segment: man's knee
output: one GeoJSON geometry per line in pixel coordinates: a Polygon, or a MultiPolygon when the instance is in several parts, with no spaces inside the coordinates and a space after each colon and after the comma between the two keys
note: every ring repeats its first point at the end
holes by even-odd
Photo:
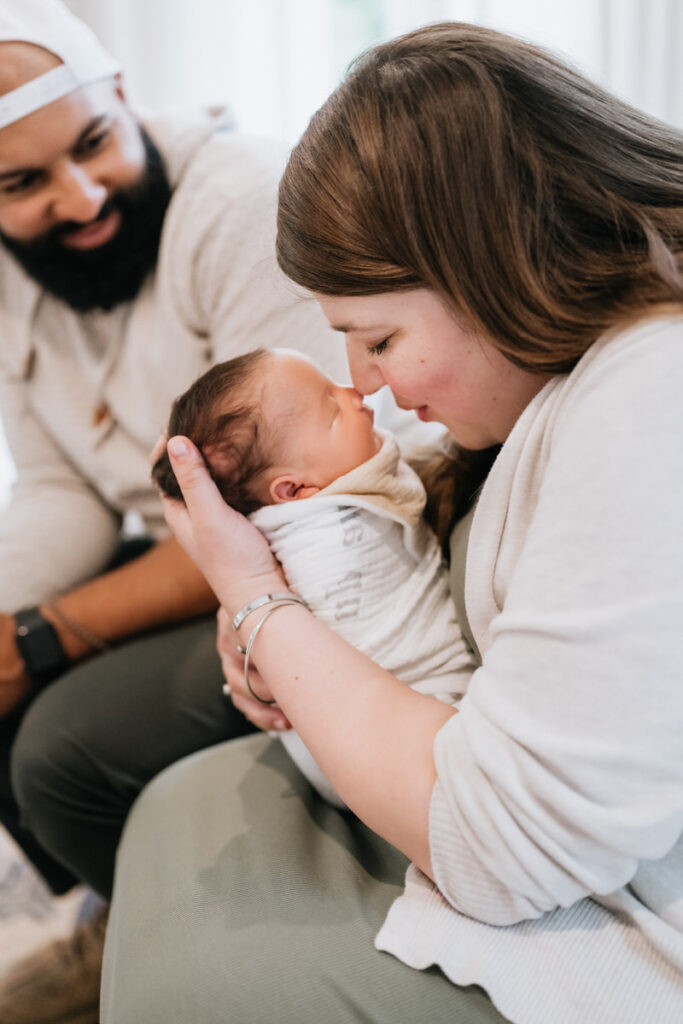
{"type": "Polygon", "coordinates": [[[10,766],[13,791],[20,810],[23,823],[35,833],[38,822],[55,811],[57,803],[66,795],[69,779],[73,778],[83,757],[82,750],[74,730],[69,700],[60,693],[60,682],[58,681],[35,699],[25,714],[12,748],[10,766]]]}

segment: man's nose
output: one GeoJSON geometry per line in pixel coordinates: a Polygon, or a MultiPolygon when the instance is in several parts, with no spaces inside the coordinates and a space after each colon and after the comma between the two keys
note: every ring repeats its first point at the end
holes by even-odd
{"type": "Polygon", "coordinates": [[[53,201],[53,214],[56,221],[74,221],[78,223],[88,223],[96,218],[107,198],[107,188],[94,178],[87,168],[72,161],[66,161],[60,168],[55,177],[55,197],[53,201]]]}
{"type": "Polygon", "coordinates": [[[347,356],[353,387],[361,396],[371,394],[380,389],[385,383],[379,367],[368,358],[365,354],[359,353],[355,346],[347,345],[347,356]]]}

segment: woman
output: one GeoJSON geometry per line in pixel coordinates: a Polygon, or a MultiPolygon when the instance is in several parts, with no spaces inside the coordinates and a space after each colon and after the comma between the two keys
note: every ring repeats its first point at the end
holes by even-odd
{"type": "Polygon", "coordinates": [[[262,540],[221,500],[189,443],[173,438],[168,448],[189,509],[168,508],[169,522],[213,585],[224,609],[219,642],[234,704],[261,729],[295,727],[358,820],[345,818],[313,799],[260,736],[229,744],[170,770],[147,791],[133,813],[120,856],[105,972],[103,1021],[212,1020],[351,1021],[510,1021],[526,1024],[680,1019],[683,1008],[683,921],[680,880],[683,863],[682,629],[683,402],[683,142],[678,134],[621,104],[540,50],[482,28],[448,23],[421,29],[367,53],[314,118],[291,158],[280,189],[278,255],[285,273],[313,292],[333,326],[345,333],[354,385],[366,395],[387,383],[401,405],[447,426],[457,446],[432,474],[435,517],[452,552],[453,588],[481,661],[458,713],[407,689],[315,621],[304,606],[265,598],[288,589],[262,540]],[[140,929],[166,931],[161,950],[141,957],[140,929]],[[464,540],[468,519],[452,527],[481,482],[499,445],[464,540]],[[403,855],[411,860],[404,889],[378,934],[374,951],[370,940],[399,889],[403,855]],[[249,693],[237,644],[250,646],[249,693]],[[242,610],[246,617],[234,634],[227,623],[242,610]],[[165,986],[149,984],[154,969],[165,986]]]}

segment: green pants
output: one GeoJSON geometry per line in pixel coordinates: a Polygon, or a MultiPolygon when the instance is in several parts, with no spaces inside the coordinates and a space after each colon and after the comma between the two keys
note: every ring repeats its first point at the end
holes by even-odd
{"type": "Polygon", "coordinates": [[[436,969],[418,972],[373,948],[373,940],[392,901],[401,891],[406,859],[352,816],[322,802],[291,763],[279,742],[261,734],[234,740],[193,755],[164,771],[142,794],[133,808],[119,849],[104,963],[101,1021],[105,1024],[264,1024],[368,1024],[375,1021],[390,1024],[479,1024],[504,1021],[481,989],[455,987],[436,969]]]}
{"type": "Polygon", "coordinates": [[[73,668],[39,695],[24,714],[0,729],[0,818],[57,891],[64,891],[77,880],[85,881],[104,896],[110,895],[116,849],[129,809],[144,786],[164,768],[192,752],[254,730],[221,692],[222,674],[215,647],[216,627],[214,615],[142,636],[73,668]],[[9,784],[10,756],[12,778],[9,784]]]}

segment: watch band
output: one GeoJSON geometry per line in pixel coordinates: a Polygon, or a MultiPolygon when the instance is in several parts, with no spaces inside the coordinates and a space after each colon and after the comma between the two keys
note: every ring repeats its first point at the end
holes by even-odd
{"type": "Polygon", "coordinates": [[[36,686],[44,686],[65,671],[69,663],[56,630],[52,624],[43,616],[38,607],[31,607],[15,613],[16,631],[16,642],[28,675],[36,686]]]}

